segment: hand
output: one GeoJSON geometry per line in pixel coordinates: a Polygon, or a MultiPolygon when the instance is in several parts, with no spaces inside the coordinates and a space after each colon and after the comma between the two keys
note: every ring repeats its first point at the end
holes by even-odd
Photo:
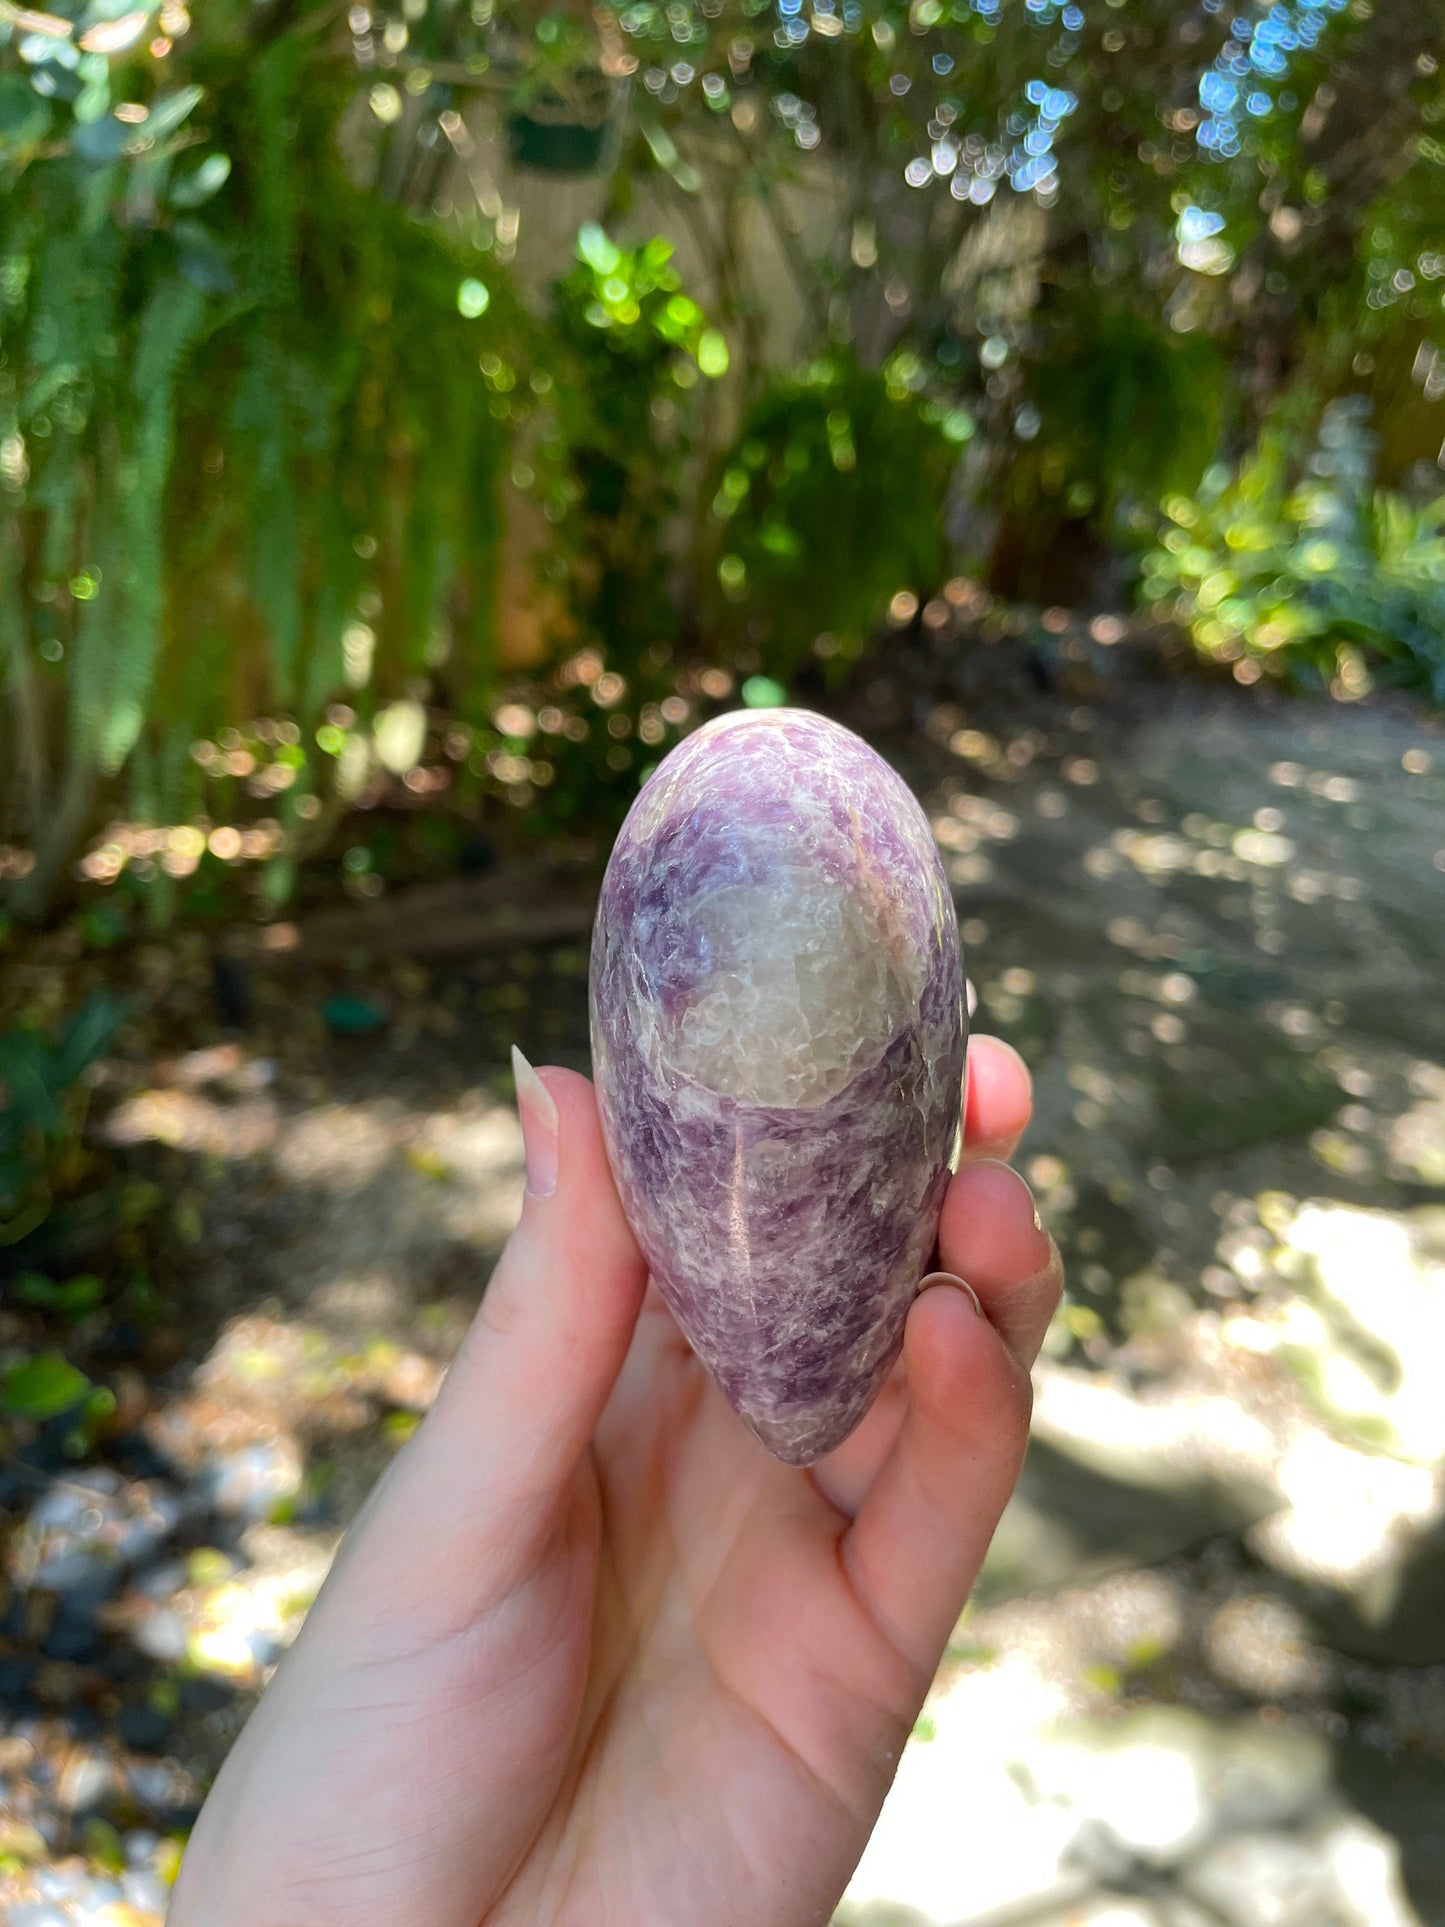
{"type": "Polygon", "coordinates": [[[911,1307],[900,1366],[853,1437],[808,1473],[776,1463],[723,1402],[653,1290],[615,1195],[588,1081],[556,1068],[519,1079],[530,1183],[522,1215],[433,1410],[363,1507],[300,1636],[228,1759],[197,1825],[174,1896],[170,1927],[823,1927],[864,1847],[924,1695],[1019,1471],[1029,1419],[1029,1369],[1059,1295],[1059,1262],[1022,1181],[1003,1165],[1029,1118],[1028,1074],[1008,1047],[982,1037],[970,1044],[964,1164],[944,1203],[939,1254],[955,1281],[928,1284],[911,1307]]]}

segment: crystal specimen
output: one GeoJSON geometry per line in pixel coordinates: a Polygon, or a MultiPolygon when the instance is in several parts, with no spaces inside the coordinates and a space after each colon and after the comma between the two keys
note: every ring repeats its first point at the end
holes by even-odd
{"type": "Polygon", "coordinates": [[[778,709],[725,715],[680,743],[643,787],[616,842],[603,885],[592,944],[592,1047],[604,1133],[622,1201],[657,1284],[687,1338],[737,1411],[779,1459],[806,1466],[842,1440],[861,1419],[897,1356],[909,1303],[931,1256],[958,1123],[965,1031],[956,918],[928,820],[898,776],[852,732],[804,710],[778,709]]]}

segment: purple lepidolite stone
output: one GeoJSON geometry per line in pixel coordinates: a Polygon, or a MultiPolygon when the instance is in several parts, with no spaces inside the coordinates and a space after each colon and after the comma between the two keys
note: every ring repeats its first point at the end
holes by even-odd
{"type": "Polygon", "coordinates": [[[590,964],[593,1054],[604,1133],[622,1201],[659,1288],[688,1339],[735,1409],[779,1459],[807,1465],[844,1439],[864,1415],[899,1352],[907,1309],[932,1252],[958,1124],[965,1030],[956,917],[928,820],[898,776],[852,732],[804,710],[729,714],[686,738],[647,781],[621,830],[603,882],[590,964]]]}

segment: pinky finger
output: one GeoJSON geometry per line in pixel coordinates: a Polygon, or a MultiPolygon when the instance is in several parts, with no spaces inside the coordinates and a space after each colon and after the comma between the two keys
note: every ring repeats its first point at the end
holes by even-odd
{"type": "Polygon", "coordinates": [[[1031,1394],[1027,1376],[966,1291],[949,1282],[924,1289],[912,1307],[904,1336],[909,1402],[896,1438],[841,1545],[844,1563],[855,1591],[884,1636],[924,1679],[930,1676],[968,1596],[1020,1468],[1027,1439],[1031,1394]]]}

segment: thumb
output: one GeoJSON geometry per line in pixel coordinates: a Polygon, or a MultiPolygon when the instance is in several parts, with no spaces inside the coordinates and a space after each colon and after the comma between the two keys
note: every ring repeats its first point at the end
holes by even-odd
{"type": "MultiPolygon", "coordinates": [[[[578,1073],[551,1067],[540,1075],[515,1051],[514,1065],[529,1180],[519,1225],[506,1246],[435,1405],[395,1466],[368,1528],[369,1550],[386,1562],[387,1518],[405,1539],[404,1560],[420,1597],[449,1618],[458,1608],[466,1619],[513,1587],[558,1525],[558,1511],[624,1362],[646,1283],[646,1269],[618,1199],[604,1147],[592,1085],[578,1073]]],[[[386,1588],[413,1589],[395,1567],[386,1588]]]]}

